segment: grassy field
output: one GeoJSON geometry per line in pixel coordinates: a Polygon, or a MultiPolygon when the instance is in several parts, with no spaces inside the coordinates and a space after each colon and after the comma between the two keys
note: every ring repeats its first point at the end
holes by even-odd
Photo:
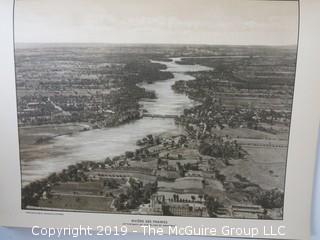
{"type": "Polygon", "coordinates": [[[284,182],[286,162],[286,153],[287,153],[285,148],[266,148],[248,147],[244,147],[248,154],[247,158],[243,160],[236,160],[232,161],[232,165],[225,168],[220,171],[226,176],[227,176],[227,180],[234,181],[237,174],[247,178],[251,182],[258,184],[265,189],[269,189],[278,188],[284,190],[284,182]]]}
{"type": "Polygon", "coordinates": [[[39,207],[47,208],[64,209],[86,210],[87,211],[98,211],[109,212],[113,210],[111,206],[113,200],[114,199],[110,197],[96,196],[87,196],[67,195],[56,195],[58,196],[54,196],[49,200],[40,200],[39,203],[39,207]]]}

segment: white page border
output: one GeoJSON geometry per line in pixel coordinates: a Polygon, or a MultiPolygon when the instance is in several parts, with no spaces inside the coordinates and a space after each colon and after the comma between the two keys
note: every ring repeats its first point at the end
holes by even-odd
{"type": "MultiPolygon", "coordinates": [[[[156,216],[143,216],[64,212],[60,214],[56,212],[38,212],[42,214],[30,214],[31,211],[21,210],[20,168],[17,123],[13,41],[13,0],[0,0],[0,14],[1,18],[0,25],[0,103],[0,224],[6,226],[30,227],[34,225],[50,227],[89,225],[93,227],[100,225],[120,225],[133,219],[167,220],[169,224],[181,226],[189,225],[198,226],[220,227],[226,225],[240,227],[256,227],[271,226],[275,228],[282,225],[286,225],[286,236],[277,238],[290,239],[309,239],[310,215],[313,177],[317,143],[317,137],[320,115],[320,109],[318,105],[320,101],[320,68],[319,45],[320,41],[318,25],[320,21],[320,1],[314,0],[300,0],[300,34],[295,87],[287,166],[285,194],[284,220],[257,220],[223,219],[192,218],[156,216]]],[[[267,236],[260,235],[261,239],[267,236]]]]}

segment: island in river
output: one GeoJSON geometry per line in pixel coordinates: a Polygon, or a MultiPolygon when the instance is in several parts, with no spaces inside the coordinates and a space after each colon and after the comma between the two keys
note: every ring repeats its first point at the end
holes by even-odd
{"type": "Polygon", "coordinates": [[[17,93],[22,185],[22,209],[32,209],[177,216],[282,219],[285,175],[296,57],[294,47],[266,47],[157,45],[146,47],[142,45],[94,45],[56,46],[41,44],[24,46],[16,50],[17,93]]]}

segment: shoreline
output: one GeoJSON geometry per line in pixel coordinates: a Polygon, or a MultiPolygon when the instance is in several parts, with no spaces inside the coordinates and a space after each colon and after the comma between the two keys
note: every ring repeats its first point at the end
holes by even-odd
{"type": "MultiPolygon", "coordinates": [[[[106,212],[112,212],[126,210],[131,213],[143,211],[143,204],[153,201],[151,197],[169,189],[169,185],[187,184],[186,186],[194,195],[192,185],[196,184],[194,188],[201,198],[196,201],[199,205],[207,209],[210,217],[217,217],[217,209],[212,209],[209,204],[213,204],[213,193],[219,192],[218,208],[222,211],[220,201],[229,207],[239,202],[244,202],[249,205],[261,203],[271,194],[277,197],[280,202],[283,195],[282,188],[267,189],[270,184],[266,184],[266,188],[259,185],[259,181],[267,176],[257,177],[254,171],[263,171],[260,163],[254,163],[251,154],[259,154],[259,148],[267,152],[268,143],[263,142],[256,148],[250,149],[250,154],[238,143],[239,139],[223,134],[227,123],[218,121],[213,126],[211,121],[217,116],[213,113],[217,110],[227,114],[223,109],[210,109],[212,118],[207,120],[204,108],[207,101],[199,101],[199,106],[184,108],[181,114],[174,118],[174,126],[182,128],[185,132],[167,137],[161,137],[172,132],[166,130],[160,134],[149,134],[136,141],[134,151],[121,149],[121,153],[113,156],[105,154],[104,159],[96,160],[81,161],[71,164],[59,171],[55,171],[48,176],[30,183],[21,189],[24,193],[22,202],[24,207],[36,206],[51,207],[47,200],[47,194],[54,197],[65,196],[65,201],[69,200],[73,203],[72,198],[77,196],[76,192],[72,195],[65,195],[64,191],[70,191],[69,187],[74,185],[107,184],[102,187],[98,187],[103,195],[99,195],[103,199],[112,199],[113,208],[102,210],[106,212]],[[137,191],[135,194],[139,194],[138,200],[131,196],[132,192],[125,190],[129,185],[137,191]],[[248,177],[244,167],[248,165],[252,165],[253,175],[248,177]],[[221,134],[209,135],[213,128],[220,128],[221,134]],[[41,189],[35,197],[31,197],[31,202],[27,199],[36,191],[32,189],[41,189]],[[115,198],[112,190],[115,185],[122,188],[115,188],[115,198]],[[141,191],[146,193],[148,197],[142,197],[141,191]],[[197,119],[196,114],[202,114],[201,118],[197,119]],[[208,131],[207,123],[211,124],[208,131]],[[172,164],[173,169],[167,167],[172,164]],[[238,172],[237,167],[242,167],[238,172]],[[204,196],[205,202],[201,201],[204,196]],[[32,204],[32,200],[37,202],[32,204]]],[[[201,68],[201,65],[195,64],[188,66],[190,71],[174,71],[171,63],[179,64],[172,57],[172,62],[168,62],[167,68],[160,71],[168,71],[174,75],[178,73],[185,77],[180,81],[197,80],[197,78],[192,76],[193,72],[209,71],[209,68],[201,68]],[[202,70],[196,70],[199,65],[202,70]]],[[[258,135],[259,130],[254,130],[249,134],[245,128],[235,128],[243,134],[258,135]]],[[[276,205],[272,202],[271,212],[277,216],[280,214],[275,206],[281,206],[279,201],[276,205]]],[[[175,93],[174,85],[181,79],[177,79],[170,84],[171,91],[175,93]]],[[[188,91],[177,93],[190,99],[194,96],[189,96],[188,91]]],[[[270,171],[268,178],[277,177],[278,172],[270,171]]],[[[58,200],[53,206],[57,207],[63,203],[58,200]]],[[[169,209],[162,209],[164,215],[169,214],[169,209]]],[[[79,206],[80,209],[92,209],[88,206],[79,206]]],[[[275,164],[270,162],[271,170],[275,164]]],[[[258,210],[262,213],[262,209],[260,205],[258,210]]],[[[175,193],[181,193],[177,188],[175,193]]],[[[176,79],[171,77],[168,81],[176,79]]],[[[174,201],[178,200],[173,195],[174,201]]],[[[187,203],[191,203],[190,198],[187,203]]]]}
{"type": "MultiPolygon", "coordinates": [[[[55,124],[51,124],[35,125],[19,127],[22,131],[25,130],[51,127],[55,129],[62,127],[62,128],[70,126],[80,126],[80,129],[67,130],[66,132],[52,135],[47,137],[48,133],[50,135],[50,130],[41,136],[31,144],[25,144],[20,142],[21,147],[20,154],[22,155],[26,152],[32,151],[32,149],[40,147],[49,147],[54,142],[56,138],[66,136],[72,136],[73,134],[77,134],[81,132],[96,130],[96,129],[103,130],[112,129],[118,127],[124,126],[144,118],[141,113],[144,112],[149,112],[144,108],[143,103],[157,101],[157,96],[150,98],[142,98],[138,101],[140,108],[140,113],[139,117],[117,123],[107,127],[96,125],[98,124],[91,124],[87,122],[79,122],[81,123],[74,122],[55,124]],[[82,128],[83,124],[85,126],[82,128]]],[[[167,58],[165,62],[161,63],[161,61],[155,60],[150,59],[150,62],[156,64],[161,65],[160,71],[165,73],[168,68],[164,63],[174,63],[176,58],[167,58]]],[[[41,160],[41,154],[36,156],[32,155],[33,156],[22,159],[19,161],[26,163],[37,160],[41,160]]],[[[147,92],[154,92],[144,88],[149,86],[151,82],[145,81],[136,84],[137,88],[143,89],[147,92]]],[[[173,76],[169,78],[153,81],[153,83],[174,80],[174,73],[168,71],[173,76]]],[[[56,153],[57,156],[63,156],[64,153],[56,153]]],[[[168,131],[160,134],[160,135],[164,134],[165,135],[171,133],[168,131]]],[[[42,180],[46,179],[48,176],[42,178],[34,181],[42,180]]],[[[24,185],[25,187],[33,182],[30,182],[24,185]]],[[[137,149],[141,147],[136,144],[137,149]]],[[[171,86],[177,81],[175,81],[169,86],[171,86]]],[[[92,162],[97,162],[96,160],[92,160],[92,162]]],[[[58,173],[62,171],[52,173],[58,173]]]]}

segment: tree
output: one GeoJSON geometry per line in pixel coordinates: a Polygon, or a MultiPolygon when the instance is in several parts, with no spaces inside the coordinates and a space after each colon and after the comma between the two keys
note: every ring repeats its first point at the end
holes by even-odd
{"type": "Polygon", "coordinates": [[[169,206],[165,205],[162,205],[162,211],[164,216],[173,216],[173,214],[170,210],[169,206]]]}
{"type": "Polygon", "coordinates": [[[113,164],[113,161],[108,157],[106,158],[104,163],[110,166],[113,164]]]}
{"type": "Polygon", "coordinates": [[[134,157],[134,153],[131,151],[126,151],[125,154],[126,158],[133,158],[134,157]]]}
{"type": "Polygon", "coordinates": [[[219,208],[223,207],[223,204],[218,201],[217,199],[210,196],[208,198],[208,195],[205,199],[205,203],[208,213],[210,217],[217,217],[217,212],[219,208]]]}
{"type": "Polygon", "coordinates": [[[157,190],[157,184],[155,183],[150,183],[146,184],[143,188],[143,200],[141,200],[145,203],[149,203],[150,201],[150,199],[153,193],[154,194],[157,190]]]}
{"type": "Polygon", "coordinates": [[[196,200],[195,196],[192,195],[191,197],[193,204],[193,210],[195,210],[195,198],[196,200]]]}
{"type": "Polygon", "coordinates": [[[122,193],[118,195],[116,199],[115,198],[113,205],[114,203],[114,207],[118,210],[122,210],[127,209],[126,205],[125,204],[126,200],[127,202],[128,196],[122,193]]]}
{"type": "Polygon", "coordinates": [[[271,190],[263,191],[263,192],[259,194],[256,200],[256,203],[260,205],[264,208],[270,209],[275,208],[279,208],[283,207],[284,203],[284,193],[278,189],[273,189],[271,190]]]}

